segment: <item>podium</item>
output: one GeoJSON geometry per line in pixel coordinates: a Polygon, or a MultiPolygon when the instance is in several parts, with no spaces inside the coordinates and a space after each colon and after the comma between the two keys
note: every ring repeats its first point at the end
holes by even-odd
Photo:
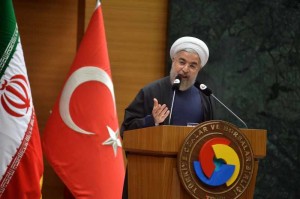
{"type": "MultiPolygon", "coordinates": [[[[184,140],[194,127],[178,126],[158,126],[126,131],[124,132],[123,147],[127,153],[128,191],[128,195],[129,199],[185,199],[193,198],[182,186],[177,173],[177,154],[184,140]]],[[[266,156],[266,148],[267,134],[266,130],[256,129],[239,129],[248,139],[253,150],[254,162],[254,168],[251,180],[247,188],[240,197],[244,199],[252,199],[253,197],[258,169],[259,160],[266,156]]]]}

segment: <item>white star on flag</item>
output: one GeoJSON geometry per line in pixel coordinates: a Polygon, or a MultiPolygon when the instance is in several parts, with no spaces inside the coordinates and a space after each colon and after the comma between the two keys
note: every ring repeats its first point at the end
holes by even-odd
{"type": "Polygon", "coordinates": [[[107,128],[110,136],[107,140],[102,143],[102,145],[112,145],[114,152],[115,157],[117,154],[117,147],[119,147],[117,146],[122,147],[122,145],[120,139],[118,137],[119,133],[118,129],[115,133],[108,125],[107,128]]]}

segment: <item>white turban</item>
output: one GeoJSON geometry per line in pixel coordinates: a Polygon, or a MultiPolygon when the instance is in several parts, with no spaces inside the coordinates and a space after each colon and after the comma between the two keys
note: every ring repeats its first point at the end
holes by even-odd
{"type": "Polygon", "coordinates": [[[186,37],[182,37],[176,40],[171,47],[170,52],[171,59],[173,58],[176,53],[183,50],[188,48],[192,49],[196,51],[200,58],[202,67],[207,63],[209,55],[209,51],[207,45],[201,40],[197,38],[193,37],[185,36],[186,37]]]}

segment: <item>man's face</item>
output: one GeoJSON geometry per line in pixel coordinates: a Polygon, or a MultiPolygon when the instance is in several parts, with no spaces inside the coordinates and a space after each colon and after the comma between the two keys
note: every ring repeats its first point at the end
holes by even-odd
{"type": "Polygon", "coordinates": [[[181,76],[181,84],[179,90],[186,90],[192,86],[194,84],[197,77],[198,72],[201,70],[201,66],[200,59],[197,53],[182,51],[180,51],[173,57],[172,62],[172,67],[170,73],[171,82],[174,82],[176,76],[179,75],[181,76]]]}

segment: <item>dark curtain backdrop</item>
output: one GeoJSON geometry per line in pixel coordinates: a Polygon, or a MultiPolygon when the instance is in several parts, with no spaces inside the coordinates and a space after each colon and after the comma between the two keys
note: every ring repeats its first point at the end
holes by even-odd
{"type": "MultiPolygon", "coordinates": [[[[268,129],[267,157],[260,162],[255,193],[255,199],[277,198],[284,199],[293,199],[300,198],[300,162],[299,158],[300,154],[300,52],[300,2],[295,0],[169,0],[168,44],[169,48],[177,38],[188,35],[200,38],[207,44],[210,50],[210,59],[199,75],[198,79],[209,86],[213,90],[215,95],[245,121],[249,128],[260,129],[268,129]]],[[[242,123],[237,120],[224,108],[217,106],[217,118],[233,123],[239,127],[243,127],[242,123]]],[[[170,60],[167,64],[166,73],[169,74],[170,60]]]]}

